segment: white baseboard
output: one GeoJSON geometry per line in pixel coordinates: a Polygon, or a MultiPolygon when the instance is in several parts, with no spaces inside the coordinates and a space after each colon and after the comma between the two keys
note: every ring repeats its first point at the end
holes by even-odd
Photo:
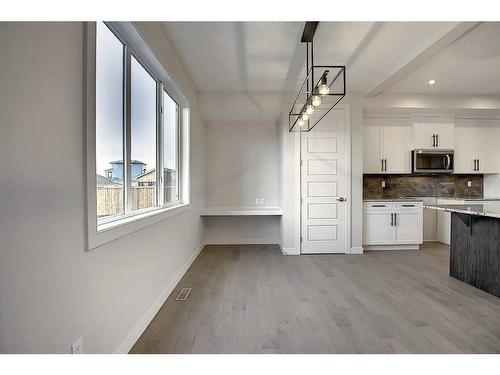
{"type": "Polygon", "coordinates": [[[202,242],[192,255],[185,263],[173,279],[168,284],[162,292],[144,314],[140,320],[133,328],[121,344],[117,348],[114,352],[116,354],[127,354],[131,349],[153,319],[159,310],[192,264],[203,249],[206,242],[202,242]]]}
{"type": "Polygon", "coordinates": [[[254,244],[261,244],[278,245],[279,243],[274,240],[264,239],[206,239],[205,242],[206,245],[223,245],[254,244]]]}
{"type": "Polygon", "coordinates": [[[285,248],[280,242],[279,245],[281,251],[283,255],[300,255],[300,251],[299,249],[291,248],[285,248]]]}
{"type": "Polygon", "coordinates": [[[350,254],[363,254],[363,247],[351,247],[351,251],[350,254]]]}

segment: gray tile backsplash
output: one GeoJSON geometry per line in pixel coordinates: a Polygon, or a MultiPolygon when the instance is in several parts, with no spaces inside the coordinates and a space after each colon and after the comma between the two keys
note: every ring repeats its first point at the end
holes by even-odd
{"type": "Polygon", "coordinates": [[[445,197],[468,198],[483,198],[483,175],[428,175],[424,176],[416,175],[401,175],[397,174],[391,175],[365,174],[363,177],[363,199],[397,198],[404,196],[427,197],[445,197]],[[386,188],[381,188],[382,181],[386,181],[386,188]],[[471,187],[466,186],[468,181],[472,183],[471,187]]]}

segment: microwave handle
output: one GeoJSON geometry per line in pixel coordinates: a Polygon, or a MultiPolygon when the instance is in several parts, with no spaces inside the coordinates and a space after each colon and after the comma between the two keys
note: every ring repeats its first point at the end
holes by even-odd
{"type": "Polygon", "coordinates": [[[445,157],[445,161],[444,165],[445,169],[449,169],[451,164],[451,159],[449,154],[446,154],[445,157]]]}

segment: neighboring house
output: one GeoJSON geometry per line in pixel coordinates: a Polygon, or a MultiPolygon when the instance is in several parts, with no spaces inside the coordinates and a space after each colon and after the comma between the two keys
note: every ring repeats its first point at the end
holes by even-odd
{"type": "MultiPolygon", "coordinates": [[[[123,160],[118,160],[116,161],[110,162],[111,168],[105,169],[105,177],[114,180],[123,181],[123,160]]],[[[138,176],[146,172],[146,164],[140,161],[136,160],[132,160],[131,163],[132,164],[131,169],[131,174],[133,179],[138,176]]]]}
{"type": "MultiPolygon", "coordinates": [[[[132,185],[139,186],[154,186],[156,179],[156,170],[154,167],[152,170],[146,171],[140,175],[136,176],[132,182],[132,185]]],[[[165,187],[172,187],[176,186],[176,171],[168,168],[164,168],[164,175],[165,187]]]]}
{"type": "Polygon", "coordinates": [[[114,187],[121,186],[122,184],[110,178],[97,174],[96,184],[100,187],[114,187]]]}

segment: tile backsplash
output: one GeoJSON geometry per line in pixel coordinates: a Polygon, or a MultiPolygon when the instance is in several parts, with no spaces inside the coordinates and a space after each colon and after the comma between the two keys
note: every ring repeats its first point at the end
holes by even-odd
{"type": "Polygon", "coordinates": [[[391,175],[369,174],[363,174],[363,199],[397,198],[404,196],[427,197],[445,197],[468,198],[483,198],[483,175],[403,175],[397,174],[391,175]],[[385,188],[382,187],[382,181],[385,181],[385,188]],[[468,181],[471,181],[471,187],[468,187],[468,181]]]}

